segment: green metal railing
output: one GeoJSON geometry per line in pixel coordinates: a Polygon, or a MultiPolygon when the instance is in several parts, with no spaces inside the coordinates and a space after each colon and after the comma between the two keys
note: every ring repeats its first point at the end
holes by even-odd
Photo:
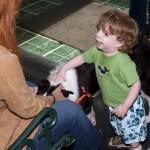
{"type": "Polygon", "coordinates": [[[39,141],[44,135],[46,139],[45,146],[45,150],[59,150],[63,147],[67,147],[71,145],[75,142],[75,138],[71,135],[70,134],[66,134],[62,137],[60,137],[54,144],[52,141],[51,130],[55,125],[57,119],[57,115],[56,111],[52,108],[44,108],[35,118],[18,138],[8,149],[9,150],[21,150],[24,146],[28,146],[30,149],[31,150],[36,150],[35,148],[35,144],[33,140],[31,139],[27,139],[28,137],[35,128],[46,118],[48,118],[46,122],[42,124],[42,128],[41,132],[38,133],[38,137],[39,141]]]}

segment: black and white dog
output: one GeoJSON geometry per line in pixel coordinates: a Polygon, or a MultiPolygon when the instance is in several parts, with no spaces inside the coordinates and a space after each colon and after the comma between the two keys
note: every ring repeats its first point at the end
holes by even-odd
{"type": "MultiPolygon", "coordinates": [[[[86,113],[88,117],[94,125],[96,124],[95,117],[95,116],[92,105],[93,105],[93,96],[91,96],[99,90],[95,74],[94,66],[93,65],[85,64],[81,66],[76,68],[77,69],[71,69],[66,72],[66,80],[64,81],[54,81],[49,78],[47,79],[43,79],[38,85],[38,93],[36,94],[43,95],[51,95],[55,88],[56,89],[60,84],[62,85],[62,89],[61,91],[64,96],[65,97],[74,102],[80,105],[85,113],[86,113]]],[[[56,73],[60,68],[62,66],[55,66],[57,67],[50,71],[50,75],[52,75],[56,73]]]]}

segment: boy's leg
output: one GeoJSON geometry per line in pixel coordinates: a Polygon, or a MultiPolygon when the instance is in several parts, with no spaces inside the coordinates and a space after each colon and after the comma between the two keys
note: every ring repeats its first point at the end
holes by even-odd
{"type": "Polygon", "coordinates": [[[133,143],[135,144],[131,144],[130,150],[142,150],[142,145],[139,143],[133,143]]]}
{"type": "MultiPolygon", "coordinates": [[[[80,107],[74,103],[68,100],[64,100],[64,101],[57,102],[52,106],[57,112],[57,120],[56,124],[52,130],[51,129],[53,141],[54,139],[55,141],[58,137],[62,136],[67,132],[75,136],[76,140],[76,142],[72,149],[75,150],[98,150],[100,147],[102,135],[101,134],[91,123],[86,116],[80,107]]],[[[43,141],[37,141],[39,140],[35,137],[36,144],[37,150],[42,150],[44,145],[44,138],[43,141]]]]}
{"type": "Polygon", "coordinates": [[[116,117],[112,112],[111,115],[111,123],[113,127],[114,128],[116,133],[121,136],[125,144],[131,145],[132,143],[133,147],[140,146],[137,144],[136,146],[136,143],[144,141],[146,139],[147,133],[146,129],[145,112],[144,107],[142,99],[141,99],[139,95],[138,97],[134,103],[130,108],[127,113],[127,114],[124,118],[120,118],[116,117]]]}

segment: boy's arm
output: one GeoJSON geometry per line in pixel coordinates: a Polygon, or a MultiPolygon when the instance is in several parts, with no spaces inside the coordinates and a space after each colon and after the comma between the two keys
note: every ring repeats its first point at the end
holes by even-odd
{"type": "Polygon", "coordinates": [[[125,100],[123,104],[124,104],[127,109],[129,109],[134,102],[137,96],[138,95],[141,88],[141,83],[139,79],[138,81],[131,86],[129,90],[128,95],[125,100]]]}
{"type": "Polygon", "coordinates": [[[56,80],[60,81],[58,80],[64,79],[65,81],[65,74],[67,70],[74,68],[83,64],[84,63],[85,63],[84,59],[83,59],[82,55],[79,55],[75,57],[63,65],[59,71],[59,72],[52,76],[52,79],[55,81],[56,80]]]}
{"type": "Polygon", "coordinates": [[[79,55],[75,57],[66,63],[65,63],[61,69],[62,70],[66,71],[73,68],[77,67],[83,64],[84,63],[85,63],[84,59],[83,59],[82,55],[79,55]]]}
{"type": "Polygon", "coordinates": [[[140,90],[141,86],[141,82],[138,80],[137,82],[133,84],[130,88],[127,96],[124,102],[124,103],[119,105],[114,108],[113,113],[115,113],[116,116],[119,117],[123,118],[126,114],[128,110],[134,102],[140,90]]]}

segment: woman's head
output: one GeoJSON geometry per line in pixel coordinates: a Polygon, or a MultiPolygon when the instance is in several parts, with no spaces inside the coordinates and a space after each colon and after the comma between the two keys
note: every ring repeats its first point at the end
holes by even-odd
{"type": "Polygon", "coordinates": [[[130,53],[132,48],[135,44],[137,41],[138,34],[139,30],[137,25],[135,21],[128,15],[120,10],[114,9],[113,9],[106,12],[101,16],[99,21],[97,25],[97,29],[100,30],[100,29],[104,32],[110,34],[115,35],[117,36],[117,40],[122,43],[122,46],[118,49],[121,51],[125,52],[130,53]]]}
{"type": "Polygon", "coordinates": [[[8,49],[10,49],[11,52],[16,54],[18,55],[17,49],[17,45],[15,33],[16,23],[16,16],[21,3],[21,0],[0,0],[0,45],[2,45],[8,49]]]}

